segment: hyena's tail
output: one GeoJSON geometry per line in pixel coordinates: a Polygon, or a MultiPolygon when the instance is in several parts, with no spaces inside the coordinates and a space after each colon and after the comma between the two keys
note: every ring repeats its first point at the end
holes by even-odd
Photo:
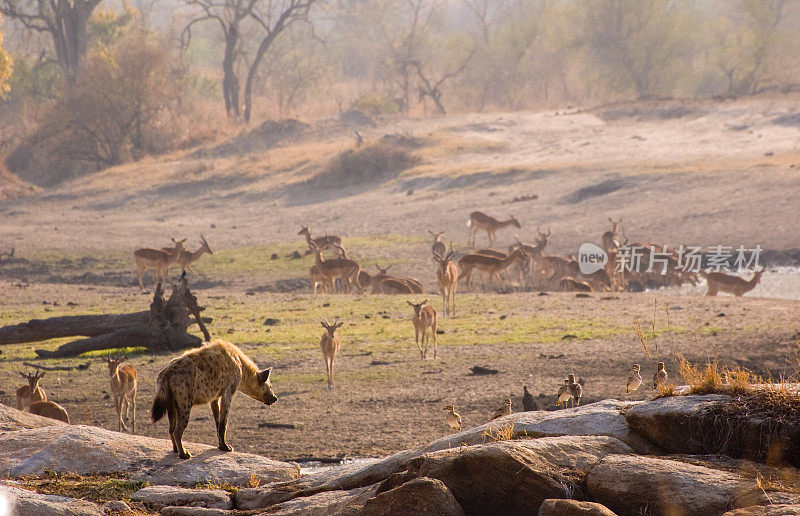
{"type": "Polygon", "coordinates": [[[168,387],[161,382],[158,382],[158,389],[153,402],[151,410],[151,419],[154,424],[163,417],[167,410],[169,399],[168,387]]]}

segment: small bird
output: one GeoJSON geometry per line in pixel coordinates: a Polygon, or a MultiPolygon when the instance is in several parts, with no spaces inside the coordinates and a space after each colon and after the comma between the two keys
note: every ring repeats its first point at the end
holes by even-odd
{"type": "Polygon", "coordinates": [[[638,390],[638,388],[642,385],[643,381],[640,372],[640,364],[634,364],[630,367],[633,373],[630,377],[629,375],[626,386],[626,393],[630,393],[638,390]]]}
{"type": "Polygon", "coordinates": [[[506,398],[503,405],[494,412],[491,418],[493,420],[501,417],[506,416],[511,414],[511,407],[512,403],[510,398],[506,398]]]}
{"type": "Polygon", "coordinates": [[[721,381],[723,385],[727,385],[729,384],[729,380],[728,373],[726,372],[722,372],[721,375],[721,381]]]}
{"type": "Polygon", "coordinates": [[[444,408],[444,410],[447,411],[446,418],[447,422],[450,428],[459,432],[461,429],[462,420],[460,414],[456,413],[453,405],[449,405],[444,408]]]}
{"type": "Polygon", "coordinates": [[[558,393],[556,405],[560,405],[559,406],[563,404],[563,408],[566,408],[568,402],[572,397],[571,389],[569,383],[568,379],[565,379],[563,385],[559,388],[558,393]]]}
{"type": "Polygon", "coordinates": [[[522,399],[524,411],[533,411],[538,410],[538,405],[534,399],[533,395],[529,392],[527,387],[528,386],[524,385],[524,394],[522,399]]]}
{"type": "Polygon", "coordinates": [[[582,395],[582,387],[581,383],[575,381],[575,374],[569,374],[567,379],[570,390],[573,400],[573,405],[579,406],[582,395]]]}
{"type": "Polygon", "coordinates": [[[657,366],[657,370],[654,374],[653,379],[653,389],[663,388],[666,384],[668,376],[666,371],[664,362],[658,362],[657,366]]]}

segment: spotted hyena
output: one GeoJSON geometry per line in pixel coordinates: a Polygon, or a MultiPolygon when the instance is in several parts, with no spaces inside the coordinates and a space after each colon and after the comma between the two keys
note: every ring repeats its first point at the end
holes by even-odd
{"type": "Polygon", "coordinates": [[[231,342],[215,340],[197,349],[190,350],[170,362],[159,374],[157,380],[157,390],[151,413],[153,422],[157,422],[167,412],[170,425],[170,434],[173,444],[173,451],[179,453],[180,458],[185,459],[191,457],[182,446],[182,435],[189,422],[190,410],[195,405],[209,403],[216,423],[220,450],[229,451],[233,450],[225,441],[225,436],[228,413],[233,395],[238,390],[255,399],[269,405],[277,401],[270,382],[271,369],[259,370],[253,361],[231,342]]]}

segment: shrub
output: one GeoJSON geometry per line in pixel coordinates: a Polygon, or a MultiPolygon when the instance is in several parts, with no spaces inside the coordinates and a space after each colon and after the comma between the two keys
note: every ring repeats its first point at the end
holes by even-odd
{"type": "Polygon", "coordinates": [[[348,150],[342,153],[331,161],[324,172],[315,177],[313,182],[321,186],[334,187],[377,182],[387,180],[397,176],[400,172],[418,163],[418,158],[404,149],[379,142],[353,150],[348,150]]]}

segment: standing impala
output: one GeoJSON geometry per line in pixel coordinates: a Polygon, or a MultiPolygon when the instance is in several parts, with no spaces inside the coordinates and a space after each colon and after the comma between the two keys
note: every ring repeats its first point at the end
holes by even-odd
{"type": "MultiPolygon", "coordinates": [[[[176,263],[181,266],[184,271],[188,268],[190,272],[194,273],[195,272],[191,266],[191,264],[198,260],[204,253],[208,253],[209,255],[213,255],[213,252],[210,247],[204,236],[201,234],[200,238],[201,244],[199,248],[194,252],[186,250],[182,251],[178,258],[176,263]]],[[[171,248],[163,248],[160,250],[170,253],[174,252],[175,247],[171,248]]],[[[170,264],[171,267],[174,264],[170,264]]]]}
{"type": "Polygon", "coordinates": [[[333,378],[334,362],[340,346],[340,342],[337,335],[335,334],[336,330],[342,326],[344,322],[336,322],[332,325],[325,321],[320,323],[326,331],[323,334],[320,341],[320,346],[325,360],[328,383],[328,389],[334,389],[333,378]]]}
{"type": "Polygon", "coordinates": [[[443,257],[435,252],[433,258],[437,265],[437,281],[441,289],[443,301],[443,313],[445,317],[449,317],[455,313],[455,297],[458,280],[458,267],[451,261],[454,253],[451,245],[450,251],[443,257]]]}
{"type": "Polygon", "coordinates": [[[444,231],[438,232],[433,232],[429,230],[428,231],[434,238],[431,249],[432,253],[441,257],[445,255],[446,251],[445,245],[440,241],[440,237],[444,234],[444,231]]]}
{"type": "Polygon", "coordinates": [[[512,225],[519,229],[522,226],[512,214],[509,219],[504,221],[500,221],[479,211],[475,211],[470,214],[467,224],[469,231],[470,246],[474,247],[475,243],[475,236],[479,230],[485,231],[489,240],[489,244],[492,245],[495,239],[495,232],[500,229],[512,225]]]}
{"type": "Polygon", "coordinates": [[[437,354],[437,344],[436,337],[437,315],[436,311],[431,305],[427,305],[428,300],[426,299],[420,303],[415,304],[410,301],[406,301],[414,310],[413,323],[415,331],[415,340],[421,355],[422,360],[426,358],[430,336],[433,335],[433,346],[434,354],[433,358],[435,359],[437,354]],[[423,346],[419,343],[421,339],[423,346]]]}
{"type": "Polygon", "coordinates": [[[131,432],[135,433],[136,396],[138,375],[136,369],[129,364],[121,365],[128,357],[117,358],[103,357],[103,361],[107,363],[110,376],[110,383],[115,402],[115,406],[118,417],[118,431],[128,430],[122,418],[127,417],[132,408],[132,418],[129,418],[132,424],[131,432]]]}
{"type": "Polygon", "coordinates": [[[137,272],[140,289],[144,290],[142,279],[148,269],[153,269],[156,277],[160,277],[162,284],[166,282],[166,272],[171,265],[177,262],[181,255],[185,250],[183,244],[186,239],[178,241],[172,238],[175,246],[171,252],[149,248],[141,248],[135,251],[134,254],[137,267],[137,272]]]}
{"type": "Polygon", "coordinates": [[[362,291],[358,279],[361,268],[357,262],[344,258],[324,259],[321,254],[321,250],[313,242],[309,242],[309,247],[315,255],[315,265],[317,273],[326,279],[324,284],[330,285],[335,291],[335,280],[340,277],[347,292],[354,287],[360,294],[362,291]]]}
{"type": "Polygon", "coordinates": [[[472,283],[472,277],[475,269],[489,273],[492,284],[499,278],[499,274],[509,268],[514,262],[526,260],[525,254],[521,249],[517,248],[509,255],[504,259],[478,254],[471,254],[463,256],[458,262],[460,267],[459,280],[466,279],[467,289],[471,289],[472,283]]]}

